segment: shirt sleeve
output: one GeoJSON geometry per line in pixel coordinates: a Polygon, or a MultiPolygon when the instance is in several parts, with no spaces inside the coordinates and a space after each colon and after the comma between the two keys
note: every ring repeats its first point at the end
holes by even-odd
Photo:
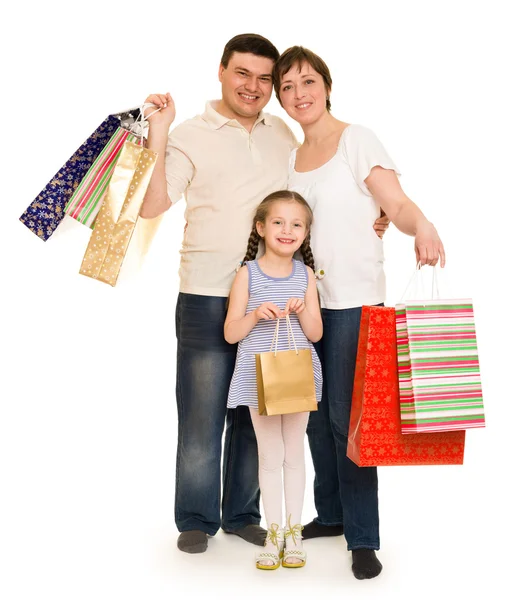
{"type": "Polygon", "coordinates": [[[365,127],[358,125],[351,125],[346,132],[345,141],[345,151],[347,160],[356,182],[359,187],[366,195],[372,196],[365,182],[371,171],[376,165],[386,169],[394,170],[399,177],[400,172],[384,147],[373,131],[365,127]]]}
{"type": "MultiPolygon", "coordinates": [[[[274,127],[278,127],[282,134],[284,139],[286,139],[289,145],[291,151],[299,147],[299,143],[295,135],[288,125],[280,118],[273,115],[271,122],[274,127]]],[[[268,118],[272,116],[270,114],[268,118]]]]}
{"type": "Polygon", "coordinates": [[[194,165],[176,137],[172,132],[169,136],[166,149],[165,164],[167,191],[171,203],[174,204],[181,198],[191,182],[194,175],[194,165]]]}

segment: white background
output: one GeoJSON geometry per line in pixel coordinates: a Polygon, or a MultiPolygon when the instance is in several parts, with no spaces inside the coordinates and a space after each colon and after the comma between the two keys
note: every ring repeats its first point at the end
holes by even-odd
{"type": "MultiPolygon", "coordinates": [[[[7,9],[2,19],[3,120],[2,179],[2,287],[0,457],[0,596],[7,600],[48,597],[55,599],[162,599],[197,593],[214,598],[310,597],[314,594],[350,598],[447,598],[490,594],[510,578],[511,501],[505,490],[511,480],[511,333],[510,283],[512,98],[510,92],[512,46],[505,2],[339,2],[335,3],[265,1],[249,3],[152,2],[26,3],[7,9]],[[83,225],[67,220],[46,244],[17,221],[20,214],[67,159],[108,114],[141,103],[149,92],[171,92],[177,104],[177,123],[202,111],[206,100],[219,97],[218,64],[226,40],[244,31],[267,35],[281,51],[297,43],[310,48],[325,58],[333,75],[332,112],[342,120],[368,125],[377,133],[401,169],[403,187],[436,225],[445,244],[449,262],[441,281],[446,296],[474,298],[488,428],[468,432],[464,467],[380,468],[380,496],[383,575],[372,581],[355,581],[343,538],[307,542],[308,565],[300,571],[257,572],[253,564],[254,547],[222,532],[210,540],[207,554],[191,556],[177,551],[173,506],[176,429],[174,312],[184,203],[167,214],[140,273],[129,263],[116,289],[77,274],[90,233],[83,225]]],[[[414,266],[413,242],[391,227],[385,240],[389,306],[399,299],[414,266]]],[[[311,482],[314,473],[309,465],[304,523],[314,516],[311,482]]],[[[267,109],[284,117],[274,97],[267,109]]]]}

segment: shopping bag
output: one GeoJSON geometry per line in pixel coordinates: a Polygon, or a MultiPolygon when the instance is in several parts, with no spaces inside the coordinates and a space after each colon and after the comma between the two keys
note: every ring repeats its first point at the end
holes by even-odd
{"type": "Polygon", "coordinates": [[[432,299],[427,300],[409,300],[396,305],[396,321],[401,417],[401,429],[404,434],[424,432],[449,431],[485,427],[483,400],[472,299],[432,299]]]}
{"type": "Polygon", "coordinates": [[[129,141],[125,141],[111,177],[104,201],[98,214],[92,234],[84,256],[80,271],[81,274],[115,286],[131,238],[134,232],[139,213],[157,158],[157,153],[129,141]]]}
{"type": "Polygon", "coordinates": [[[465,431],[456,431],[440,433],[420,433],[405,435],[401,433],[395,319],[395,308],[372,306],[364,306],[362,309],[348,438],[347,456],[357,465],[363,467],[369,466],[463,464],[465,437],[465,431]]]}
{"type": "Polygon", "coordinates": [[[92,228],[105,196],[108,185],[125,141],[130,141],[136,143],[142,143],[142,138],[123,127],[119,127],[98,156],[85,176],[77,187],[65,208],[65,213],[88,227],[92,228]]]}
{"type": "Polygon", "coordinates": [[[287,314],[286,321],[287,332],[289,337],[289,350],[277,351],[280,323],[280,319],[277,320],[275,331],[269,352],[255,354],[259,414],[268,416],[304,412],[317,411],[317,405],[311,349],[297,349],[295,342],[289,317],[287,314]],[[292,340],[294,348],[292,350],[291,341],[292,340]]]}
{"type": "Polygon", "coordinates": [[[66,205],[96,159],[121,124],[134,121],[138,115],[133,115],[131,111],[125,111],[108,116],[93,133],[77,150],[69,159],[61,169],[57,172],[20,217],[20,221],[42,240],[47,241],[51,236],[64,217],[66,205]]]}

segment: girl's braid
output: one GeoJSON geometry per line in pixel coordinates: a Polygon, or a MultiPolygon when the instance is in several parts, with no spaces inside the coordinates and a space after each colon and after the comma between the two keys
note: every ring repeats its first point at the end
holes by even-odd
{"type": "Polygon", "coordinates": [[[303,257],[304,264],[308,266],[315,272],[315,266],[313,254],[310,245],[310,233],[308,233],[300,249],[303,257]]]}
{"type": "Polygon", "coordinates": [[[260,240],[261,239],[256,229],[256,225],[254,224],[248,240],[247,251],[246,249],[246,254],[243,260],[243,264],[247,262],[247,261],[251,261],[255,259],[258,252],[260,240]]]}

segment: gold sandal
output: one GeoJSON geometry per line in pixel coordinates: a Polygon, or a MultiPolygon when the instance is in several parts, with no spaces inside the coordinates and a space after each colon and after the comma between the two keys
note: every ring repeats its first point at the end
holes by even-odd
{"type": "MultiPolygon", "coordinates": [[[[285,549],[283,555],[282,562],[282,566],[286,568],[300,568],[306,565],[306,552],[302,549],[285,549]],[[295,558],[299,560],[299,562],[287,562],[287,558],[295,558]]],[[[297,524],[292,527],[290,521],[290,515],[289,517],[288,527],[285,530],[284,539],[291,538],[295,545],[302,540],[302,535],[303,525],[297,524]]]]}
{"type": "Polygon", "coordinates": [[[265,543],[270,543],[276,547],[276,552],[264,550],[256,554],[256,568],[263,570],[276,570],[280,565],[280,560],[283,556],[284,538],[284,531],[277,524],[273,523],[268,531],[265,543]],[[264,564],[260,561],[271,561],[271,565],[264,564]]]}

